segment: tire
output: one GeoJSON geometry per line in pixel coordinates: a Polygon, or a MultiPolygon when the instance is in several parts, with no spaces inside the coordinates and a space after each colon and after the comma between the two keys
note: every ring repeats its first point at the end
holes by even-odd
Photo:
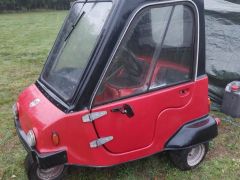
{"type": "Polygon", "coordinates": [[[175,164],[175,166],[181,170],[189,170],[193,169],[199,165],[205,157],[206,153],[207,154],[209,146],[209,143],[204,143],[187,149],[174,151],[170,151],[169,153],[171,161],[175,164]]]}
{"type": "Polygon", "coordinates": [[[33,160],[30,154],[28,154],[25,159],[24,166],[25,164],[25,169],[29,180],[62,180],[64,176],[66,169],[64,165],[55,166],[55,167],[47,169],[40,169],[37,163],[33,161],[33,160]]]}

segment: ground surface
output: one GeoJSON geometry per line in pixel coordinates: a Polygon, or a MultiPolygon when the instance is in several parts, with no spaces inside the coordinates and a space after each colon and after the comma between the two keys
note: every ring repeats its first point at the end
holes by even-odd
{"type": "MultiPolygon", "coordinates": [[[[26,153],[18,139],[14,127],[12,117],[11,107],[20,91],[35,81],[39,74],[49,51],[53,43],[60,25],[66,14],[63,10],[56,12],[47,12],[15,14],[1,14],[0,17],[0,180],[11,179],[26,179],[23,164],[26,153]]],[[[240,128],[224,121],[220,127],[219,135],[210,145],[210,150],[204,162],[199,167],[192,171],[182,172],[175,168],[164,153],[141,160],[111,168],[98,169],[82,168],[71,168],[66,179],[159,179],[236,179],[240,179],[240,128]]],[[[214,113],[218,116],[225,118],[224,114],[218,113],[214,113]]],[[[237,119],[233,121],[240,123],[237,119]]]]}

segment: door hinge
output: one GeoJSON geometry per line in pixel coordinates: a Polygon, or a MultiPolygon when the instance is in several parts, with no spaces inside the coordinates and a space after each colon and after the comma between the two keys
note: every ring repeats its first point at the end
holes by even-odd
{"type": "Polygon", "coordinates": [[[105,144],[108,142],[113,140],[113,136],[110,136],[106,137],[100,138],[91,142],[90,143],[90,147],[92,148],[96,148],[105,144]]]}
{"type": "Polygon", "coordinates": [[[88,114],[87,114],[82,117],[82,121],[85,122],[91,122],[104,116],[107,115],[107,111],[102,111],[100,112],[95,112],[88,114]]]}

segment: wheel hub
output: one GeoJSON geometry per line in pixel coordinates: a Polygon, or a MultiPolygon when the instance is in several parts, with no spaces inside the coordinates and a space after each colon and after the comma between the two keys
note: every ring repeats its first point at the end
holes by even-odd
{"type": "Polygon", "coordinates": [[[191,150],[188,154],[187,158],[187,162],[189,166],[194,166],[198,164],[203,159],[205,152],[205,148],[203,144],[199,145],[191,149],[191,150]]]}

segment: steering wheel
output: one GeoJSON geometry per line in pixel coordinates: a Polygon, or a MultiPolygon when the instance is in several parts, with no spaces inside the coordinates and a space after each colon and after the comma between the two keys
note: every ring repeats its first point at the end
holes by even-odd
{"type": "Polygon", "coordinates": [[[124,47],[123,46],[122,55],[123,57],[121,58],[124,58],[125,67],[127,71],[131,74],[135,76],[137,76],[141,75],[142,71],[143,70],[141,66],[138,62],[138,59],[133,52],[124,47]]]}

